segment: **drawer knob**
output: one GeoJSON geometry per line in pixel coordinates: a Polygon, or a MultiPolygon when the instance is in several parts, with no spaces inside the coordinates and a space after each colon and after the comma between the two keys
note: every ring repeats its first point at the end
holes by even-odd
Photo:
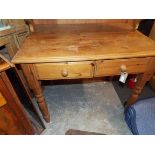
{"type": "Polygon", "coordinates": [[[127,68],[126,65],[122,65],[120,66],[121,72],[127,72],[127,68]]]}
{"type": "Polygon", "coordinates": [[[68,75],[68,71],[65,69],[64,68],[61,72],[61,74],[63,77],[67,77],[68,75]]]}

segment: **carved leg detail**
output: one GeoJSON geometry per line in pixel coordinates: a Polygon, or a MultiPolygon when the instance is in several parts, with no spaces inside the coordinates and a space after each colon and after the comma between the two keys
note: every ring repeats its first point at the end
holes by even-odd
{"type": "Polygon", "coordinates": [[[136,85],[131,94],[127,102],[127,105],[131,105],[134,104],[141,93],[143,89],[143,88],[148,80],[151,76],[151,74],[147,74],[143,73],[145,74],[140,74],[138,77],[136,85]]]}
{"type": "Polygon", "coordinates": [[[45,102],[45,100],[43,95],[41,92],[40,94],[34,90],[35,96],[37,100],[39,107],[40,111],[41,111],[43,116],[46,121],[46,122],[50,122],[50,117],[47,106],[45,102]]]}
{"type": "Polygon", "coordinates": [[[43,94],[40,83],[39,82],[37,79],[35,74],[34,73],[33,69],[33,65],[29,64],[25,64],[21,65],[22,67],[22,69],[29,84],[30,86],[31,84],[31,87],[37,100],[39,108],[46,122],[50,122],[50,116],[48,110],[43,94]]]}

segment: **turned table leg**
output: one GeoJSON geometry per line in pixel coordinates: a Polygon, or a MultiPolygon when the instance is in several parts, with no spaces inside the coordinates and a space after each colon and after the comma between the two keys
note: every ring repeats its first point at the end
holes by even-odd
{"type": "Polygon", "coordinates": [[[41,86],[38,80],[37,79],[36,75],[35,74],[35,70],[34,72],[33,65],[31,64],[22,64],[21,66],[23,71],[28,83],[29,83],[30,86],[31,84],[32,91],[33,91],[38,103],[39,107],[40,110],[46,122],[50,122],[50,116],[48,110],[47,105],[45,101],[44,96],[42,91],[41,86]]]}
{"type": "Polygon", "coordinates": [[[139,75],[138,76],[137,81],[135,87],[132,91],[130,96],[127,102],[127,105],[131,105],[135,103],[142,91],[144,86],[145,86],[145,85],[147,81],[147,76],[145,74],[141,74],[139,75]]]}
{"type": "Polygon", "coordinates": [[[142,91],[144,86],[145,86],[146,82],[150,80],[154,72],[155,68],[154,69],[155,65],[155,59],[153,58],[151,58],[146,69],[146,72],[142,74],[139,74],[137,80],[135,87],[131,93],[131,94],[127,102],[127,105],[131,105],[135,103],[142,91]]]}

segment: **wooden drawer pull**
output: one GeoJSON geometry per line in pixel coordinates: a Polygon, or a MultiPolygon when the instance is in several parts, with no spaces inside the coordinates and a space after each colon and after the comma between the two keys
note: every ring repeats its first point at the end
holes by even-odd
{"type": "Polygon", "coordinates": [[[63,77],[67,77],[68,75],[68,71],[65,69],[64,68],[61,72],[61,74],[63,77]]]}
{"type": "Polygon", "coordinates": [[[120,66],[121,72],[127,72],[127,68],[126,65],[122,65],[120,66]]]}

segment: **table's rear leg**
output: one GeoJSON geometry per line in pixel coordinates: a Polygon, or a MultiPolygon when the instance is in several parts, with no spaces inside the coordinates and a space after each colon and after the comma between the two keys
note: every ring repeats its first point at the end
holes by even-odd
{"type": "Polygon", "coordinates": [[[50,115],[48,111],[47,105],[44,98],[40,83],[39,82],[37,79],[33,69],[33,65],[31,64],[22,64],[21,66],[23,71],[28,83],[29,83],[30,86],[31,84],[32,91],[33,91],[38,103],[39,107],[40,110],[46,122],[50,122],[50,115]]]}

